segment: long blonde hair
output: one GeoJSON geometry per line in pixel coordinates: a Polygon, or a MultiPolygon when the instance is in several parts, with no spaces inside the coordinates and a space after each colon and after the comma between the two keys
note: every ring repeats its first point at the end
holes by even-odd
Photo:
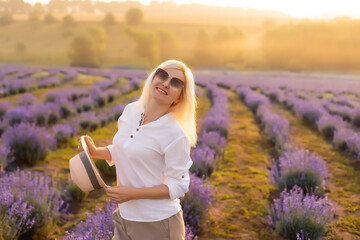
{"type": "Polygon", "coordinates": [[[192,72],[183,62],[176,60],[167,60],[159,65],[158,67],[151,72],[146,80],[138,103],[144,107],[149,100],[150,94],[150,84],[154,77],[156,70],[159,68],[166,70],[167,69],[174,68],[183,71],[185,78],[185,86],[181,94],[181,100],[173,106],[171,106],[170,111],[173,112],[176,118],[180,124],[184,131],[190,142],[191,146],[195,146],[197,141],[196,124],[196,104],[195,85],[194,78],[192,72]]]}

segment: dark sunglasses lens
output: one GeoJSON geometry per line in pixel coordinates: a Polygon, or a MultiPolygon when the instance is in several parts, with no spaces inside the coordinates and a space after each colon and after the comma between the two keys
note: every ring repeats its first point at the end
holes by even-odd
{"type": "Polygon", "coordinates": [[[172,78],[171,80],[171,84],[170,82],[171,86],[173,86],[175,88],[180,88],[184,85],[183,81],[179,80],[181,79],[176,78],[172,78]]]}
{"type": "Polygon", "coordinates": [[[168,73],[165,71],[161,69],[158,69],[157,72],[157,74],[156,74],[161,80],[165,81],[168,77],[168,73]]]}

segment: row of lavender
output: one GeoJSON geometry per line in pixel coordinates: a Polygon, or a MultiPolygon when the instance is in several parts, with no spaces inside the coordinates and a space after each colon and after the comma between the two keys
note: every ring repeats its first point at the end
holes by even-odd
{"type": "Polygon", "coordinates": [[[253,92],[249,87],[238,87],[236,90],[240,97],[256,115],[269,142],[273,144],[276,150],[277,157],[274,161],[270,171],[272,181],[277,187],[281,191],[280,198],[274,199],[268,219],[269,224],[275,229],[277,233],[288,239],[316,239],[325,233],[326,226],[331,220],[333,216],[334,210],[326,197],[321,198],[321,187],[324,187],[325,181],[327,174],[324,160],[306,150],[296,148],[289,143],[289,135],[290,125],[288,121],[282,117],[271,112],[268,98],[260,94],[253,92]]]}
{"type": "MultiPolygon", "coordinates": [[[[182,199],[182,203],[185,223],[190,228],[188,233],[193,233],[194,236],[201,234],[201,224],[205,218],[211,205],[211,188],[206,182],[206,178],[210,177],[218,161],[222,156],[224,148],[226,144],[228,135],[228,128],[229,116],[227,106],[228,97],[226,91],[213,84],[208,84],[204,81],[203,85],[207,91],[211,104],[211,108],[202,121],[202,132],[198,140],[197,145],[192,151],[191,155],[193,162],[193,164],[190,170],[192,172],[189,193],[182,199]]],[[[196,239],[196,237],[188,237],[188,239],[196,239]]]]}
{"type": "Polygon", "coordinates": [[[43,103],[36,103],[36,98],[29,94],[23,95],[23,104],[12,109],[8,108],[9,104],[1,104],[4,114],[0,122],[1,132],[4,132],[3,137],[3,142],[0,146],[0,164],[5,165],[10,161],[15,165],[33,165],[40,160],[44,159],[49,149],[55,149],[64,145],[69,141],[80,128],[86,130],[94,130],[117,118],[123,110],[123,106],[115,106],[111,108],[104,108],[105,103],[111,103],[120,93],[124,94],[139,87],[140,81],[140,77],[133,77],[131,81],[123,87],[118,89],[111,89],[118,81],[118,79],[108,79],[99,83],[93,84],[88,95],[85,89],[67,89],[49,92],[47,95],[47,100],[43,103]],[[96,115],[92,110],[99,109],[96,115]]]}
{"type": "Polygon", "coordinates": [[[27,92],[34,90],[38,88],[42,88],[53,87],[75,79],[77,75],[77,71],[70,69],[65,69],[55,68],[46,70],[39,68],[30,68],[19,66],[2,66],[0,69],[0,97],[5,97],[11,95],[27,92]],[[39,76],[35,75],[39,74],[39,76]]]}
{"type": "MultiPolygon", "coordinates": [[[[58,225],[61,215],[66,212],[68,207],[65,203],[69,197],[66,189],[63,189],[60,184],[55,181],[45,173],[32,172],[18,169],[14,172],[5,172],[1,165],[0,172],[0,186],[2,194],[0,196],[0,227],[0,239],[16,239],[20,236],[31,239],[44,239],[59,231],[58,225]]],[[[17,143],[23,148],[13,152],[18,158],[28,158],[29,149],[22,149],[28,147],[38,155],[46,150],[54,142],[54,138],[48,133],[44,127],[38,127],[34,125],[28,125],[24,122],[10,127],[16,129],[9,134],[13,139],[17,139],[17,143]],[[42,138],[34,138],[34,136],[42,136],[42,138]]],[[[0,159],[6,159],[9,153],[8,148],[0,148],[0,159]]],[[[134,82],[130,84],[138,84],[138,80],[134,82]]],[[[122,114],[119,111],[118,115],[122,114]]]]}
{"type": "MultiPolygon", "coordinates": [[[[300,92],[292,91],[288,89],[286,93],[291,93],[297,97],[301,99],[313,101],[323,106],[325,110],[327,110],[330,114],[339,116],[356,130],[360,130],[360,99],[356,99],[356,98],[344,95],[331,97],[324,97],[324,93],[318,94],[312,94],[308,92],[300,92]]],[[[276,100],[279,94],[284,94],[278,90],[276,91],[272,91],[274,99],[276,100]]]]}
{"type": "MultiPolygon", "coordinates": [[[[226,144],[227,132],[228,118],[227,105],[227,97],[224,91],[220,89],[215,85],[206,86],[210,98],[213,104],[203,121],[203,131],[200,137],[196,148],[192,149],[191,157],[194,163],[190,170],[191,171],[189,192],[181,200],[185,225],[186,225],[186,240],[191,240],[196,239],[201,230],[200,226],[211,205],[211,188],[206,182],[206,178],[210,176],[218,160],[222,154],[222,150],[226,144]]],[[[103,209],[99,208],[95,212],[87,214],[87,219],[79,224],[74,231],[66,232],[67,239],[111,239],[113,228],[111,221],[112,213],[117,206],[110,202],[106,202],[103,209]]]]}
{"type": "MultiPolygon", "coordinates": [[[[353,128],[341,117],[336,115],[333,115],[327,110],[330,103],[314,99],[308,99],[304,97],[300,98],[294,92],[288,92],[284,93],[280,91],[263,89],[264,94],[271,95],[274,100],[292,110],[297,117],[302,118],[304,122],[318,130],[325,138],[341,151],[360,161],[360,133],[353,128]]],[[[357,126],[357,119],[360,118],[360,109],[355,109],[355,113],[353,119],[353,123],[357,126]]]]}
{"type": "Polygon", "coordinates": [[[121,76],[121,77],[130,78],[134,76],[134,75],[144,77],[145,72],[140,70],[124,69],[108,69],[74,68],[62,67],[32,68],[23,66],[5,65],[0,66],[0,97],[27,92],[40,88],[53,87],[73,80],[81,74],[105,77],[111,79],[115,79],[121,76]]]}

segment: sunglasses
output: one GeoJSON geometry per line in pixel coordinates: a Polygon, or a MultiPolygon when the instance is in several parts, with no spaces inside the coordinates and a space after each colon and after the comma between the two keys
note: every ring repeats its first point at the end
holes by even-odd
{"type": "MultiPolygon", "coordinates": [[[[155,73],[155,76],[159,78],[160,80],[164,82],[169,78],[169,74],[164,70],[160,68],[158,68],[155,73]]],[[[184,86],[184,82],[178,78],[174,77],[170,79],[170,86],[171,86],[178,89],[183,87],[184,86]]]]}

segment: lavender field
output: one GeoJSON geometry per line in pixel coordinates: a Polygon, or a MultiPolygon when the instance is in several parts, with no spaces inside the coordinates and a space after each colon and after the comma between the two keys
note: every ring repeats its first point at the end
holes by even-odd
{"type": "MultiPolygon", "coordinates": [[[[190,190],[181,200],[186,228],[186,239],[298,239],[360,239],[360,79],[352,75],[313,74],[277,72],[247,72],[202,70],[194,73],[198,100],[197,124],[198,128],[198,143],[191,153],[192,160],[190,190]]],[[[108,200],[103,190],[98,190],[85,194],[70,181],[68,160],[78,152],[77,142],[80,135],[89,134],[100,147],[110,144],[117,129],[116,123],[125,105],[139,97],[143,81],[147,74],[146,70],[49,67],[29,67],[10,65],[2,65],[0,72],[0,239],[111,239],[113,230],[111,216],[117,205],[108,200]]],[[[98,168],[107,183],[115,185],[115,169],[101,160],[95,160],[98,168]]]]}

